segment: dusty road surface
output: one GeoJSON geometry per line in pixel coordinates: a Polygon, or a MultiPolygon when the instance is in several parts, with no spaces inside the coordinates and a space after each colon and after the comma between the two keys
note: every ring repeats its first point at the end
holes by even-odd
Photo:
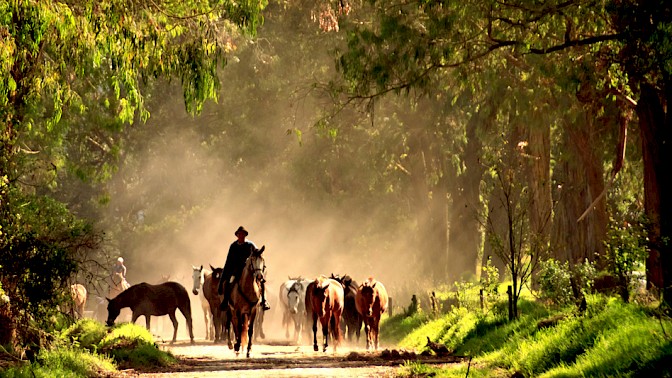
{"type": "Polygon", "coordinates": [[[328,352],[314,352],[311,345],[291,345],[284,341],[262,340],[257,344],[253,344],[251,358],[246,358],[244,353],[238,356],[224,344],[214,344],[208,341],[199,340],[194,344],[179,340],[173,345],[161,343],[160,347],[173,353],[181,361],[167,371],[144,373],[127,372],[129,376],[137,376],[145,378],[195,378],[218,377],[388,377],[394,376],[397,369],[407,361],[421,361],[428,364],[446,364],[460,362],[460,358],[450,357],[439,358],[428,356],[421,356],[411,352],[386,349],[375,352],[366,352],[365,348],[340,347],[336,353],[330,345],[328,352]]]}

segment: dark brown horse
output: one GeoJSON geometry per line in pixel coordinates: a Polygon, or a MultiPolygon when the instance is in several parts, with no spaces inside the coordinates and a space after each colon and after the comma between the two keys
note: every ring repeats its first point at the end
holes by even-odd
{"type": "Polygon", "coordinates": [[[356,341],[359,342],[363,321],[356,307],[356,296],[359,286],[357,282],[352,279],[352,277],[346,274],[342,275],[335,275],[332,273],[331,278],[337,280],[343,286],[345,295],[344,300],[344,307],[342,316],[341,329],[344,339],[347,335],[347,339],[350,343],[354,341],[354,337],[356,336],[356,341]]]}
{"type": "Polygon", "coordinates": [[[230,349],[234,348],[233,347],[230,337],[229,329],[230,319],[225,311],[220,310],[220,304],[223,299],[223,295],[218,294],[218,285],[224,268],[215,268],[210,265],[211,273],[204,274],[203,293],[209,304],[212,316],[212,320],[214,327],[214,342],[219,343],[223,342],[225,336],[230,349]]]}
{"type": "Polygon", "coordinates": [[[187,291],[182,285],[176,282],[168,282],[157,285],[148,284],[143,282],[130,287],[112,299],[108,299],[108,312],[107,325],[112,327],[122,308],[130,307],[132,314],[132,321],[134,324],[139,316],[145,316],[147,329],[150,330],[151,320],[151,316],[158,316],[169,315],[174,327],[172,342],[175,342],[178,328],[178,323],[175,314],[178,308],[186,320],[191,342],[194,342],[192,323],[190,299],[187,291]]]}
{"type": "Polygon", "coordinates": [[[229,305],[232,323],[236,340],[233,348],[238,356],[242,345],[247,344],[247,351],[246,356],[250,357],[253,338],[255,321],[259,307],[261,296],[261,285],[264,278],[265,267],[265,262],[262,256],[266,246],[262,246],[262,248],[254,251],[247,260],[240,277],[234,284],[231,290],[229,305]]]}
{"type": "Polygon", "coordinates": [[[365,325],[365,331],[367,338],[366,346],[368,350],[371,347],[378,349],[379,344],[378,340],[379,326],[381,315],[386,311],[388,303],[388,294],[383,284],[371,277],[359,287],[356,298],[356,306],[359,313],[362,317],[365,325]]]}
{"type": "Polygon", "coordinates": [[[310,303],[312,315],[312,323],[314,351],[318,351],[317,336],[317,321],[319,317],[323,335],[323,351],[327,351],[329,334],[331,332],[334,342],[334,352],[341,341],[340,322],[344,304],[344,291],[342,285],[336,280],[322,276],[319,277],[309,285],[306,295],[306,304],[310,303]]]}

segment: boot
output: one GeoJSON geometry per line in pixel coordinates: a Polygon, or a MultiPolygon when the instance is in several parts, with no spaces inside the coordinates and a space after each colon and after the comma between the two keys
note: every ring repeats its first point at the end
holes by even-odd
{"type": "Polygon", "coordinates": [[[261,302],[262,308],[262,310],[266,311],[271,309],[270,305],[268,303],[265,298],[262,298],[262,304],[261,302]]]}
{"type": "Polygon", "coordinates": [[[265,281],[266,280],[262,281],[262,295],[261,302],[262,310],[265,311],[270,310],[271,307],[270,306],[265,297],[265,284],[264,286],[265,281]]]}

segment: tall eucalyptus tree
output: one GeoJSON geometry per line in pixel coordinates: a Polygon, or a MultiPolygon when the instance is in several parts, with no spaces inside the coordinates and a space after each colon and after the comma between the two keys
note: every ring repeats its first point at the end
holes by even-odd
{"type": "Polygon", "coordinates": [[[340,60],[344,76],[353,82],[352,88],[360,94],[427,85],[433,73],[488,59],[497,59],[508,54],[520,58],[532,56],[559,56],[558,64],[577,67],[585,58],[605,73],[597,84],[636,107],[644,157],[646,212],[652,224],[650,231],[651,251],[647,260],[647,278],[651,284],[662,289],[666,303],[672,296],[672,247],[666,242],[672,234],[672,205],[663,194],[669,191],[672,181],[662,172],[672,159],[669,149],[662,147],[669,141],[670,117],[668,113],[670,78],[672,5],[665,1],[556,1],[539,3],[525,0],[510,2],[477,0],[457,3],[435,1],[401,2],[371,1],[371,10],[376,16],[373,22],[353,24],[348,46],[340,60]]]}
{"type": "Polygon", "coordinates": [[[97,148],[113,155],[117,147],[103,127],[95,131],[95,117],[90,114],[102,109],[117,119],[107,125],[117,127],[147,119],[144,86],[160,76],[180,79],[187,108],[195,112],[200,110],[205,100],[216,97],[218,85],[217,68],[225,64],[231,36],[240,31],[254,33],[261,20],[260,13],[266,2],[204,1],[154,1],[149,3],[121,0],[105,1],[43,1],[20,0],[0,3],[0,121],[3,127],[0,137],[0,277],[4,289],[13,299],[11,310],[0,312],[0,344],[14,342],[17,326],[26,327],[31,314],[37,315],[53,301],[58,290],[77,268],[76,254],[79,248],[96,248],[91,227],[72,215],[64,205],[44,195],[49,187],[56,185],[59,171],[72,167],[75,171],[77,151],[89,153],[97,148]],[[68,139],[74,129],[81,130],[81,139],[68,139]],[[86,137],[86,129],[93,131],[86,137]]]}

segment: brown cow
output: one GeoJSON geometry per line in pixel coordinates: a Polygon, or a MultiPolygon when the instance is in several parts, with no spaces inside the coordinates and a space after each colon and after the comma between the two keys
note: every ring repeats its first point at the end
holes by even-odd
{"type": "Polygon", "coordinates": [[[371,346],[377,351],[379,344],[378,336],[379,332],[379,324],[381,315],[386,311],[388,304],[388,297],[387,292],[383,284],[371,277],[361,285],[360,284],[356,297],[356,304],[357,310],[362,317],[365,325],[365,331],[367,339],[366,346],[368,351],[371,346]]]}
{"type": "Polygon", "coordinates": [[[344,291],[342,286],[338,281],[322,276],[309,284],[306,296],[309,301],[312,314],[313,328],[314,351],[318,351],[317,336],[317,320],[319,317],[321,323],[324,340],[323,351],[326,351],[328,346],[328,336],[330,330],[334,341],[334,352],[341,341],[340,324],[340,320],[344,304],[344,291]]]}

